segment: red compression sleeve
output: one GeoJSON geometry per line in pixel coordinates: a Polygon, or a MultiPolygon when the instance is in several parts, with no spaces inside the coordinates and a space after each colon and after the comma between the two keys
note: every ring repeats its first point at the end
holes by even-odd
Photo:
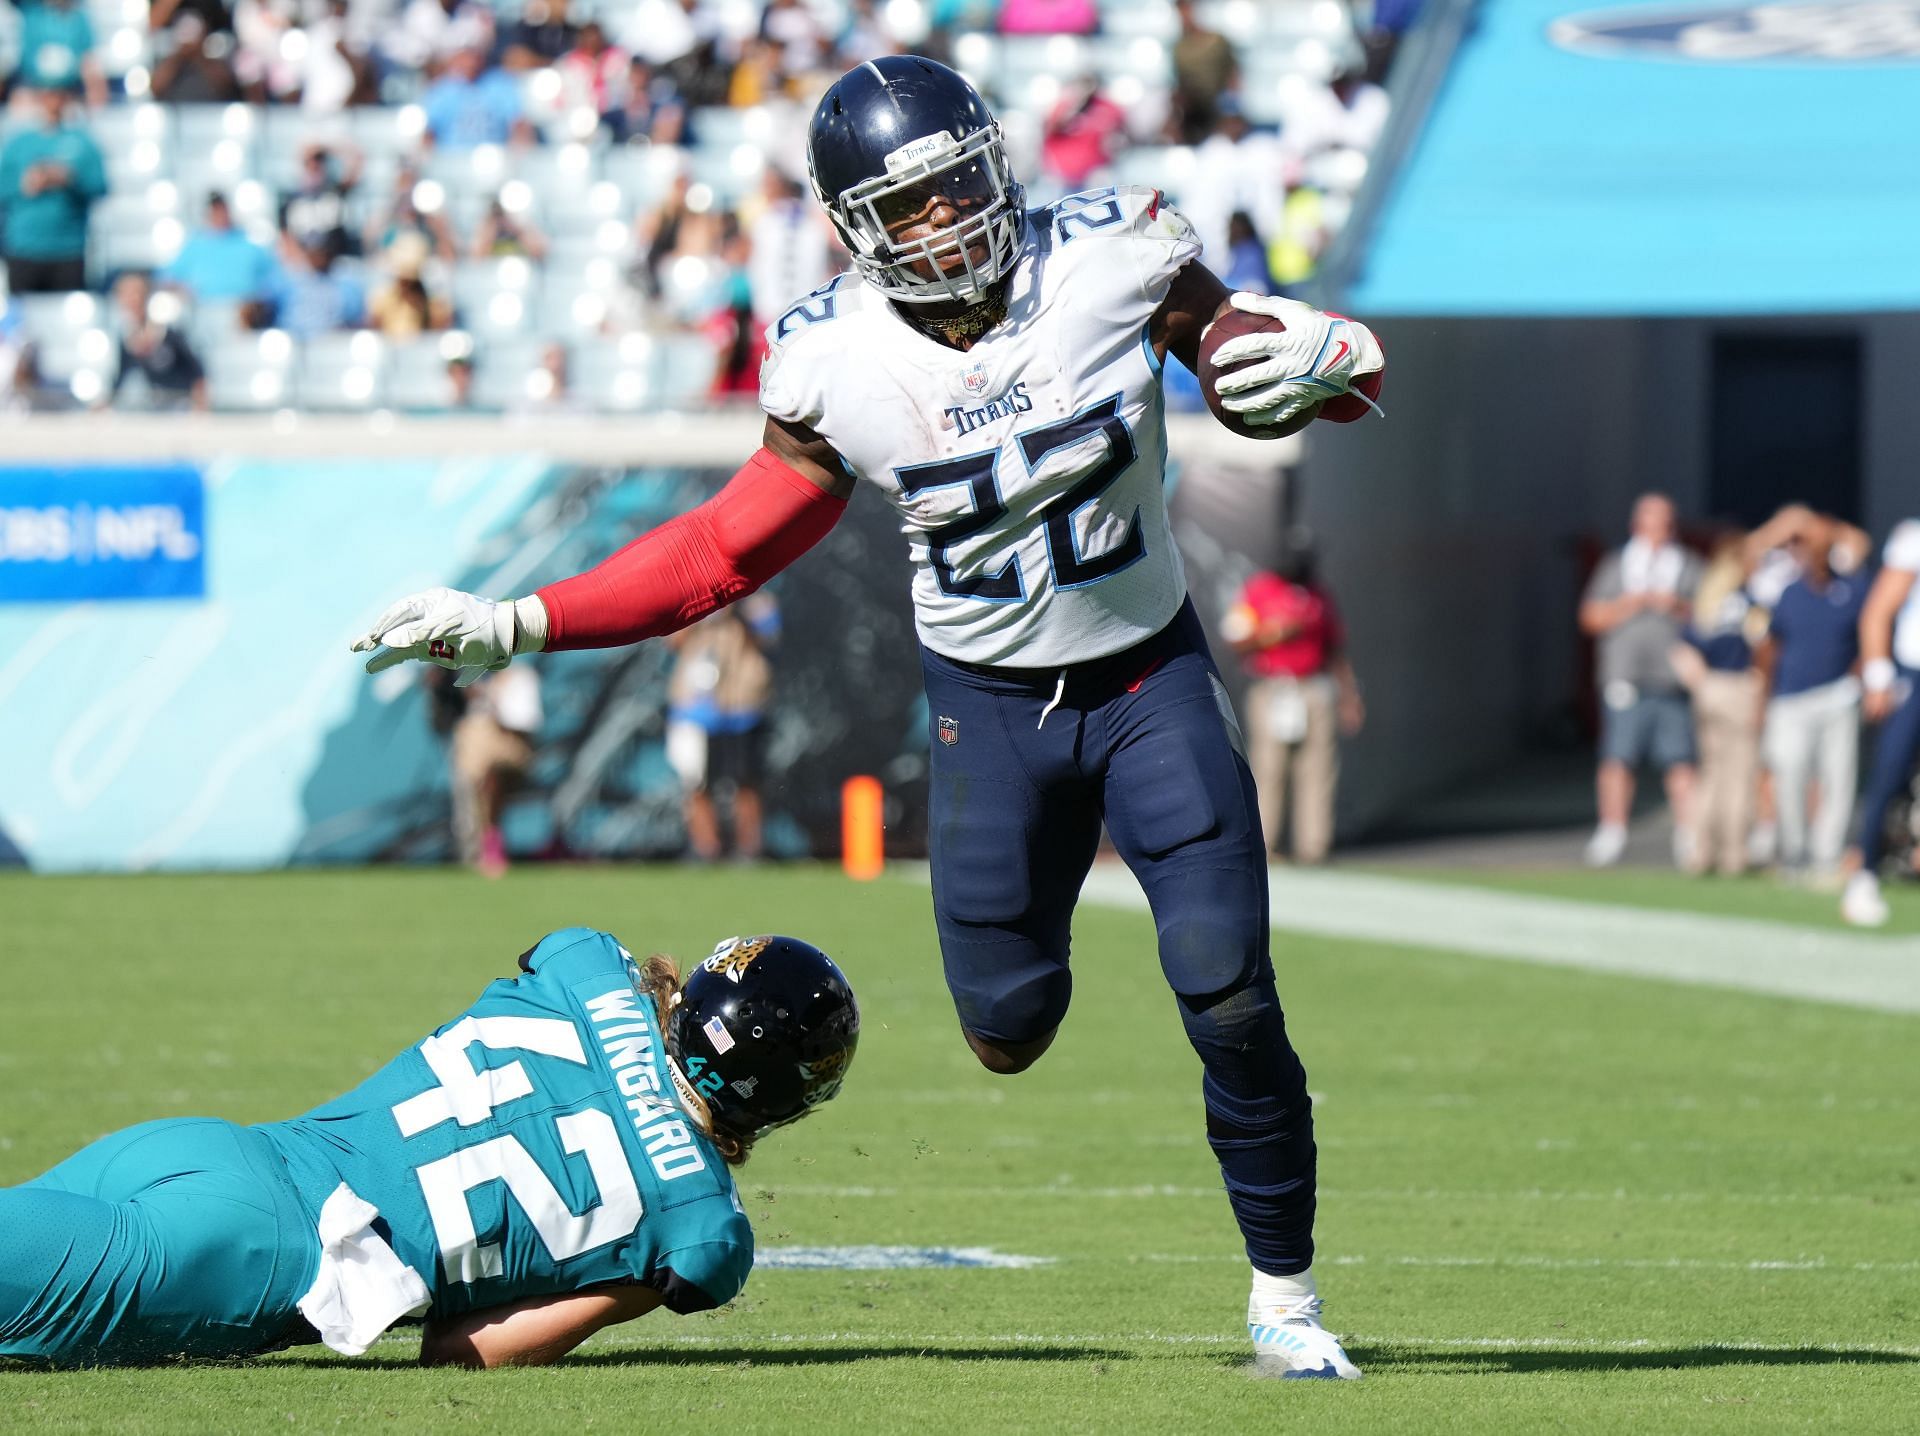
{"type": "Polygon", "coordinates": [[[549,614],[548,651],[618,646],[673,632],[754,591],[824,537],[844,511],[846,500],[831,496],[763,447],[713,498],[641,536],[590,571],[536,591],[549,614]]]}

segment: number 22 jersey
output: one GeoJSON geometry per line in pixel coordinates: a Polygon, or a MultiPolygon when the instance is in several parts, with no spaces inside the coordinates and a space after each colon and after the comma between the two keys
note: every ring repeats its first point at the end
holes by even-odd
{"type": "Polygon", "coordinates": [[[635,989],[633,960],[613,937],[586,928],[551,933],[522,959],[523,977],[493,982],[466,1013],[393,1060],[352,1091],[299,1117],[259,1128],[279,1147],[304,1201],[319,1213],[324,1255],[320,1304],[349,1308],[334,1314],[352,1348],[408,1310],[444,1316],[607,1283],[640,1283],[664,1292],[668,1308],[685,1313],[724,1304],[742,1288],[752,1263],[753,1236],[724,1161],[675,1101],[654,1002],[635,989]],[[338,1227],[330,1240],[329,1211],[354,1213],[338,1227]]]}
{"type": "Polygon", "coordinates": [[[912,326],[880,292],[847,273],[803,299],[770,326],[760,399],[770,417],[806,425],[829,441],[857,479],[877,486],[896,510],[911,546],[917,630],[928,649],[965,662],[1047,669],[1099,658],[1129,648],[1167,626],[1186,597],[1184,574],[1167,519],[1164,489],[1166,446],[1160,367],[1147,329],[1178,271],[1201,251],[1191,226],[1150,188],[1087,191],[1027,215],[1020,253],[1009,277],[1007,318],[964,351],[945,346],[912,326]]]}

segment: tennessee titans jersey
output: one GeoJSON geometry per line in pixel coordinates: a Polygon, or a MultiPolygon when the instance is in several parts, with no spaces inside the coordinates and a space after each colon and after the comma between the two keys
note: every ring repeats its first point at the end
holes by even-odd
{"type": "Polygon", "coordinates": [[[676,1103],[655,1004],[636,990],[634,962],[611,936],[585,928],[552,933],[522,959],[523,976],[493,982],[469,1009],[346,1094],[295,1119],[261,1128],[280,1146],[304,1198],[316,1207],[340,1181],[378,1210],[381,1235],[432,1292],[431,1312],[446,1315],[605,1283],[635,1282],[661,1289],[673,1310],[699,1310],[729,1301],[743,1286],[752,1262],[752,1235],[724,1161],[676,1103]]]}
{"type": "Polygon", "coordinates": [[[1150,188],[1107,188],[1083,192],[1026,216],[1020,256],[1010,274],[1007,318],[963,353],[931,339],[907,322],[884,296],[848,272],[812,293],[773,323],[760,382],[762,407],[774,418],[805,424],[829,440],[857,479],[877,486],[897,511],[913,558],[916,622],[921,641],[935,653],[969,662],[1045,669],[1111,655],[1160,631],[1175,617],[1186,595],[1183,567],[1168,524],[1164,491],[1166,443],[1160,369],[1147,329],[1178,271],[1201,252],[1192,227],[1150,188]]]}

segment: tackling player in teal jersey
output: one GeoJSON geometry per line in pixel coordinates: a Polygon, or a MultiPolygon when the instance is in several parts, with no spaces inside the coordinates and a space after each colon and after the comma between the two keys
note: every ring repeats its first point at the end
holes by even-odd
{"type": "Polygon", "coordinates": [[[762,1133],[801,1117],[836,1093],[858,1042],[859,1011],[845,979],[825,953],[791,937],[728,938],[683,983],[668,958],[639,963],[609,934],[574,928],[552,934],[520,958],[523,976],[493,982],[471,1007],[346,1094],[295,1119],[249,1127],[207,1118],[153,1121],[101,1139],[25,1186],[0,1190],[0,1354],[72,1366],[245,1355],[313,1341],[356,1355],[400,1319],[424,1317],[422,1361],[483,1366],[556,1360],[595,1331],[662,1306],[680,1313],[715,1308],[741,1290],[752,1263],[752,1235],[729,1173],[762,1133]]]}

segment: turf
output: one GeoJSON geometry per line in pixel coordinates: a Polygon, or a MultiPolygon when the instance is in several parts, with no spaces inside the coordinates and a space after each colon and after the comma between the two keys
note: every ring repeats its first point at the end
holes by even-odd
{"type": "Polygon", "coordinates": [[[632,946],[699,954],[723,933],[772,927],[800,932],[838,953],[862,995],[867,1027],[844,1096],[807,1123],[769,1139],[742,1179],[762,1245],[866,1242],[977,1245],[1054,1260],[1031,1270],[762,1271],[728,1310],[685,1320],[656,1315],[595,1340],[559,1369],[480,1374],[417,1370],[403,1335],[352,1361],[316,1349],[238,1365],[59,1374],[0,1370],[0,1425],[10,1430],[943,1431],[1594,1431],[1913,1430],[1920,1407],[1920,1074],[1914,1018],[1352,943],[1286,943],[1281,984],[1320,1105],[1322,1291],[1369,1377],[1358,1385],[1256,1383],[1241,1364],[1245,1269],[1201,1129],[1197,1071],[1158,975],[1145,915],[1082,910],[1076,1008],[1053,1053],[1021,1079],[992,1079],[960,1045],[941,984],[925,890],[897,879],[857,888],[826,871],[520,870],[498,885],[443,871],[338,872],[243,878],[1,879],[0,1182],[26,1178],[92,1136],[149,1116],[194,1112],[270,1120],[332,1094],[453,1013],[544,929],[580,921],[612,928],[632,946]]]}

